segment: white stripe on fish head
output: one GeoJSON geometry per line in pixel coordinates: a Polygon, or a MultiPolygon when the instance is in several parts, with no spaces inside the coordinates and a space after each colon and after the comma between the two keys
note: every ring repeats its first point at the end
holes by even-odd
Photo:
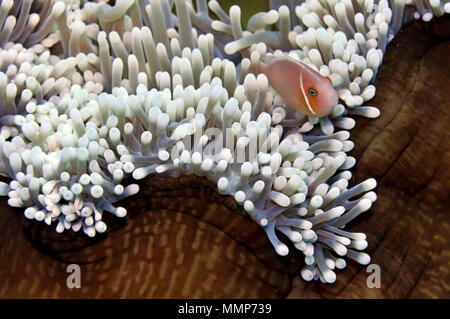
{"type": "Polygon", "coordinates": [[[316,115],[316,113],[315,113],[310,105],[309,101],[304,89],[303,80],[303,72],[301,72],[300,77],[300,85],[303,96],[307,104],[308,109],[310,110],[312,114],[316,115]]]}

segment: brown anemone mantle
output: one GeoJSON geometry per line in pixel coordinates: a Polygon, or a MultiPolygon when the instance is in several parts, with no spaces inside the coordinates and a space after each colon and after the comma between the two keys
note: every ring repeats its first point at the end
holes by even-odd
{"type": "Polygon", "coordinates": [[[186,177],[176,180],[157,177],[147,180],[138,196],[128,199],[124,204],[130,215],[125,222],[108,221],[113,224],[108,234],[93,241],[79,235],[68,234],[61,237],[48,227],[24,221],[22,211],[7,207],[5,199],[1,199],[0,230],[0,298],[127,298],[202,297],[208,298],[273,297],[373,297],[377,298],[434,297],[450,297],[450,251],[448,247],[450,199],[448,183],[450,179],[450,110],[448,100],[450,89],[449,40],[450,20],[447,16],[428,23],[418,22],[405,26],[389,46],[377,80],[377,96],[371,103],[381,108],[381,117],[375,120],[358,118],[356,127],[350,133],[356,147],[351,155],[358,159],[352,182],[357,183],[374,176],[379,183],[377,190],[378,200],[372,209],[349,228],[367,233],[372,262],[381,266],[381,289],[370,289],[366,287],[367,269],[349,261],[346,271],[339,271],[336,284],[306,283],[296,278],[294,270],[302,261],[292,255],[282,258],[276,255],[262,230],[244,214],[231,198],[218,196],[214,185],[200,178],[186,177]],[[68,289],[66,285],[66,265],[77,262],[81,267],[81,289],[68,289]]]}

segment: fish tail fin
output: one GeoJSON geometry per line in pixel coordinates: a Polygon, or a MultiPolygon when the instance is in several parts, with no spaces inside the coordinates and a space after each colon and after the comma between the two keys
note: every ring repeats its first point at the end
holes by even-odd
{"type": "Polygon", "coordinates": [[[265,64],[261,61],[260,61],[257,66],[256,70],[258,74],[265,74],[267,77],[267,68],[268,68],[266,64],[265,64]]]}
{"type": "Polygon", "coordinates": [[[271,55],[265,55],[259,62],[257,68],[257,72],[260,73],[265,74],[269,79],[269,70],[269,66],[273,63],[277,61],[281,57],[274,56],[270,54],[271,55]]]}

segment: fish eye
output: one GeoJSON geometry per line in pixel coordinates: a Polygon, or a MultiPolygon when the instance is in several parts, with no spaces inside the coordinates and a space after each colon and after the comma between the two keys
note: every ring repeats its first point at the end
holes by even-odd
{"type": "Polygon", "coordinates": [[[311,96],[317,96],[317,94],[318,94],[316,90],[312,88],[308,88],[310,89],[308,91],[311,96]]]}

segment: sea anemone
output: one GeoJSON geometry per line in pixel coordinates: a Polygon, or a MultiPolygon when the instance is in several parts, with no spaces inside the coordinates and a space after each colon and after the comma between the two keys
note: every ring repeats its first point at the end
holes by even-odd
{"type": "MultiPolygon", "coordinates": [[[[319,123],[324,134],[333,134],[336,121],[340,121],[342,115],[354,115],[375,118],[379,116],[379,110],[373,106],[361,106],[375,97],[376,90],[374,84],[387,45],[399,30],[405,20],[404,13],[406,2],[402,0],[394,0],[391,7],[387,0],[375,1],[358,1],[342,0],[330,1],[308,0],[293,6],[290,1],[274,1],[273,9],[268,12],[260,12],[248,19],[247,30],[242,30],[240,7],[231,6],[229,16],[219,15],[220,20],[213,21],[211,25],[216,31],[226,33],[234,39],[225,45],[225,53],[232,54],[238,51],[244,56],[253,60],[255,64],[267,54],[281,55],[286,54],[306,64],[324,76],[330,77],[343,103],[336,106],[331,116],[320,118],[309,117],[309,122],[313,124],[319,123]],[[277,24],[276,32],[273,28],[277,24]]],[[[425,21],[429,21],[434,14],[441,16],[448,5],[438,1],[433,1],[433,6],[419,0],[412,3],[417,7],[414,16],[421,15],[425,21]],[[430,7],[437,8],[433,12],[430,7]]],[[[214,3],[213,7],[217,6],[217,2],[211,1],[210,6],[214,3]]],[[[345,129],[351,129],[350,125],[345,129]]]]}
{"type": "MultiPolygon", "coordinates": [[[[9,197],[8,205],[23,208],[26,218],[56,226],[57,232],[82,230],[89,237],[106,232],[108,225],[102,220],[104,211],[123,219],[127,213],[120,201],[139,192],[139,185],[133,182],[158,174],[171,177],[194,174],[216,183],[219,194],[230,195],[263,228],[277,253],[283,256],[289,253],[288,244],[304,255],[305,265],[299,272],[305,280],[319,279],[330,284],[336,280],[334,269],[345,268],[345,256],[366,266],[371,258],[362,252],[368,245],[364,234],[345,231],[343,227],[369,208],[376,199],[374,178],[350,187],[351,171],[356,159],[346,154],[354,147],[348,131],[355,125],[353,114],[376,118],[380,112],[372,106],[361,106],[375,95],[374,81],[387,45],[402,24],[404,0],[394,1],[393,11],[387,1],[379,1],[375,10],[373,1],[307,1],[293,8],[280,6],[273,10],[256,14],[249,21],[245,32],[241,27],[239,7],[233,6],[228,17],[216,1],[198,1],[195,9],[191,1],[175,0],[175,16],[171,1],[154,0],[150,1],[117,0],[113,7],[104,1],[68,5],[64,2],[1,1],[0,19],[5,20],[0,35],[0,104],[0,173],[10,179],[9,183],[0,182],[0,195],[9,197]],[[259,60],[269,54],[278,55],[288,54],[332,79],[343,103],[336,106],[329,117],[308,119],[284,105],[280,97],[269,88],[267,76],[254,72],[259,60]],[[215,21],[209,16],[208,7],[220,19],[215,21]],[[280,31],[273,31],[273,24],[278,22],[280,31]]],[[[428,3],[414,2],[423,19],[449,11],[438,0],[428,3]]]]}

